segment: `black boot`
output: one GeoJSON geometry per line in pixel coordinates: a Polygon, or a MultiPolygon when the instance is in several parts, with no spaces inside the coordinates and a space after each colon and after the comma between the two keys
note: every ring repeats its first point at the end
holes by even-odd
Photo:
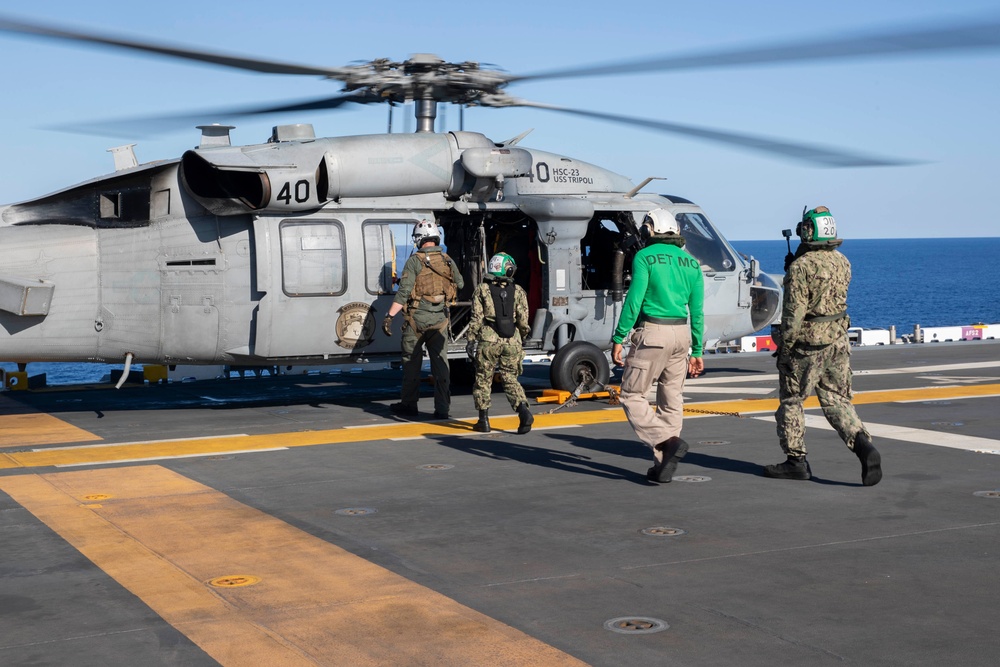
{"type": "Polygon", "coordinates": [[[479,421],[473,425],[473,430],[478,432],[489,433],[491,430],[488,413],[488,409],[479,410],[479,421]]]}
{"type": "Polygon", "coordinates": [[[806,480],[811,479],[811,469],[805,457],[798,457],[788,456],[786,461],[778,464],[768,465],[764,467],[764,476],[772,478],[783,479],[806,480]]]}
{"type": "Polygon", "coordinates": [[[656,445],[656,449],[662,453],[662,460],[653,467],[647,474],[647,478],[656,477],[650,481],[656,481],[660,483],[669,483],[671,480],[679,462],[688,451],[688,443],[676,436],[656,445]]]}
{"type": "Polygon", "coordinates": [[[397,415],[409,417],[414,417],[419,415],[418,409],[416,405],[410,405],[400,402],[389,405],[390,411],[397,415]]]}
{"type": "Polygon", "coordinates": [[[882,476],[880,455],[873,445],[870,437],[865,431],[861,431],[855,436],[854,445],[854,452],[861,462],[862,466],[862,482],[864,486],[874,486],[881,480],[882,476]]]}
{"type": "Polygon", "coordinates": [[[518,434],[526,434],[531,430],[531,426],[534,420],[527,403],[523,402],[517,406],[517,411],[519,418],[519,425],[517,431],[518,434]]]}

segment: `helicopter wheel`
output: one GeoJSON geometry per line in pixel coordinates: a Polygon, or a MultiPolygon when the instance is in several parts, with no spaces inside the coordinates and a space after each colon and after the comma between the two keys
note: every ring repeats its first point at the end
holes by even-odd
{"type": "Polygon", "coordinates": [[[609,363],[605,353],[594,344],[584,341],[573,341],[559,349],[553,358],[550,369],[550,383],[554,389],[573,392],[583,383],[587,383],[583,390],[598,391],[609,381],[610,375],[609,363]]]}

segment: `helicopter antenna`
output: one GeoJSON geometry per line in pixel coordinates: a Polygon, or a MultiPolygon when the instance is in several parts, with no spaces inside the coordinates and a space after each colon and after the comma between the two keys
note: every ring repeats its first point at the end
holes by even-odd
{"type": "Polygon", "coordinates": [[[531,128],[512,138],[507,140],[500,143],[501,146],[505,147],[509,147],[513,146],[517,144],[535,129],[531,128]]]}
{"type": "Polygon", "coordinates": [[[654,180],[667,180],[666,177],[647,177],[637,186],[624,195],[624,199],[630,199],[641,190],[648,184],[654,180]]]}

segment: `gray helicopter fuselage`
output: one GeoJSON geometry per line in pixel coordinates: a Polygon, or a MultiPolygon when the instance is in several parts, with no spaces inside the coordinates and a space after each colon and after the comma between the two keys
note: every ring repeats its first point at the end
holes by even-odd
{"type": "Polygon", "coordinates": [[[697,206],[682,199],[635,193],[630,179],[593,165],[543,151],[493,143],[481,134],[463,132],[314,139],[308,126],[277,127],[271,143],[241,147],[206,133],[201,146],[176,160],[134,166],[40,198],[0,208],[0,360],[24,363],[35,361],[122,361],[129,353],[140,363],[272,364],[330,362],[399,354],[399,337],[386,337],[377,326],[392,302],[410,228],[421,219],[435,219],[444,231],[443,243],[461,268],[467,285],[452,308],[452,353],[462,350],[472,288],[482,279],[485,262],[494,251],[506,250],[518,259],[517,279],[529,292],[533,326],[526,348],[549,353],[576,339],[607,349],[627,288],[638,223],[649,209],[663,206],[677,215],[691,252],[701,261],[705,274],[707,343],[737,338],[768,325],[778,308],[777,285],[733,250],[697,206]]]}

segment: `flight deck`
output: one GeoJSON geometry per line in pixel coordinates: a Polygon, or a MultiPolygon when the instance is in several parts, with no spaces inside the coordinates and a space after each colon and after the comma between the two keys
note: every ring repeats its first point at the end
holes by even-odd
{"type": "Polygon", "coordinates": [[[814,399],[806,407],[811,481],[772,480],[762,477],[763,466],[783,459],[775,433],[777,378],[773,357],[765,353],[709,355],[704,376],[686,383],[684,437],[691,445],[671,484],[652,484],[644,478],[652,456],[635,438],[620,406],[601,398],[562,405],[537,402],[549,374],[544,364],[528,365],[523,379],[536,419],[530,434],[516,435],[517,418],[495,385],[492,434],[471,431],[477,415],[467,390],[454,389],[451,420],[432,420],[431,386],[424,387],[420,419],[401,420],[387,408],[398,399],[399,371],[385,370],[134,386],[70,387],[0,393],[0,664],[285,665],[636,665],[994,664],[999,652],[996,567],[1000,528],[1000,342],[969,342],[858,348],[853,353],[855,404],[883,458],[884,479],[875,487],[862,487],[859,462],[826,423],[814,399]]]}

